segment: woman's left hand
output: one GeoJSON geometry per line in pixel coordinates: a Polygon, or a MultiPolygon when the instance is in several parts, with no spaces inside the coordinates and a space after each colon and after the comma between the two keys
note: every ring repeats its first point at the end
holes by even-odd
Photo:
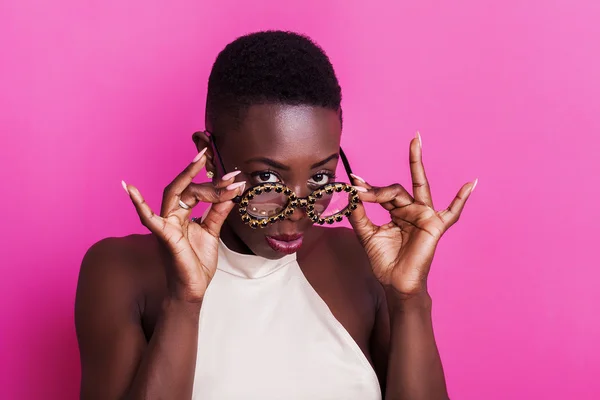
{"type": "Polygon", "coordinates": [[[413,197],[399,184],[383,187],[373,187],[357,176],[354,176],[355,187],[358,187],[360,199],[365,202],[378,203],[390,213],[391,221],[381,226],[374,225],[367,216],[361,203],[350,217],[350,221],[369,258],[371,266],[377,278],[388,291],[390,289],[403,300],[427,292],[427,278],[437,244],[444,233],[458,220],[468,198],[477,184],[477,180],[465,184],[448,207],[437,212],[433,204],[430,188],[422,161],[422,148],[420,134],[410,142],[410,165],[413,188],[413,197]]]}

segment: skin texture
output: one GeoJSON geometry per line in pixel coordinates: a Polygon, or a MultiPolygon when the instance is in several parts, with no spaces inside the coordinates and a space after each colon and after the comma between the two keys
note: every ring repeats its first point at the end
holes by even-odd
{"type": "Polygon", "coordinates": [[[390,212],[390,223],[380,227],[371,224],[361,204],[350,220],[354,229],[313,227],[301,209],[285,220],[264,229],[252,230],[242,223],[236,212],[228,213],[234,207],[230,199],[243,191],[242,187],[230,188],[233,182],[257,184],[256,172],[270,170],[300,196],[305,196],[312,190],[309,182],[322,170],[335,171],[337,159],[331,159],[316,168],[312,166],[338,152],[341,130],[338,112],[317,107],[267,104],[251,106],[237,132],[214,132],[227,173],[237,167],[241,173],[225,182],[207,136],[201,131],[192,136],[199,150],[208,149],[166,188],[160,214],[153,214],[135,187],[125,186],[142,222],[153,234],[106,239],[93,246],[83,260],[76,300],[76,324],[82,363],[82,399],[156,398],[189,399],[192,391],[199,316],[204,293],[216,268],[216,248],[219,235],[231,249],[272,259],[282,257],[265,243],[264,235],[302,233],[306,238],[298,254],[298,262],[307,279],[363,351],[376,370],[386,399],[447,399],[442,366],[435,342],[431,320],[431,299],[427,291],[427,277],[436,246],[443,234],[458,218],[474,184],[465,184],[449,208],[439,211],[434,210],[421,158],[420,139],[411,140],[409,157],[413,174],[413,196],[398,184],[378,189],[356,178],[355,185],[362,188],[360,196],[363,201],[379,203],[390,212]],[[201,201],[214,203],[203,224],[189,223],[189,212],[176,205],[179,199],[192,206],[201,201]],[[203,167],[216,173],[212,184],[189,184],[203,167]],[[264,161],[248,160],[265,157],[285,167],[277,168],[264,161]]]}

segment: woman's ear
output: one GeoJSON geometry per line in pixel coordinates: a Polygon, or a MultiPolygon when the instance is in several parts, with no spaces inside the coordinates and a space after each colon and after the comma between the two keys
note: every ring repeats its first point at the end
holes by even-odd
{"type": "Polygon", "coordinates": [[[214,180],[216,179],[217,171],[215,165],[213,148],[211,144],[211,139],[205,131],[198,131],[193,134],[192,138],[198,152],[207,147],[206,155],[207,159],[205,167],[207,175],[207,177],[211,178],[214,180]]]}

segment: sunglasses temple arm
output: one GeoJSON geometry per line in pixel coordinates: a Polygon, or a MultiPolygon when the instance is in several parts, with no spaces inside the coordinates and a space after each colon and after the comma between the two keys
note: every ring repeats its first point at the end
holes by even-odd
{"type": "MultiPolygon", "coordinates": [[[[222,158],[216,144],[216,142],[212,133],[207,130],[206,133],[210,134],[210,140],[213,146],[215,153],[216,158],[218,159],[224,175],[227,173],[226,169],[222,160],[222,158]]],[[[241,203],[242,196],[238,196],[233,197],[232,201],[237,204],[241,203]]]]}
{"type": "Polygon", "coordinates": [[[340,149],[340,157],[344,166],[346,172],[351,182],[353,182],[354,178],[352,178],[351,173],[352,175],[352,170],[350,166],[349,162],[345,154],[342,149],[341,147],[340,149]]]}
{"type": "Polygon", "coordinates": [[[227,173],[224,165],[219,151],[218,150],[214,136],[209,130],[204,131],[208,134],[209,134],[210,140],[213,146],[216,157],[218,159],[224,175],[227,173]]]}

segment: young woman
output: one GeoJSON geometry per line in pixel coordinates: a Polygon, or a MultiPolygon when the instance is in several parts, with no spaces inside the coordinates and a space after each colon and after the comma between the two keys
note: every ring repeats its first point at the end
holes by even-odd
{"type": "Polygon", "coordinates": [[[449,207],[435,211],[421,157],[420,135],[410,142],[410,163],[413,183],[412,194],[399,184],[375,188],[354,174],[339,144],[342,128],[341,89],[327,55],[309,39],[290,32],[268,31],[240,37],[220,52],[209,77],[206,114],[206,130],[192,135],[198,154],[164,191],[161,212],[151,210],[136,187],[122,183],[142,222],[152,234],[103,239],[88,251],[82,263],[76,301],[76,324],[82,363],[81,397],[85,399],[382,399],[447,399],[443,370],[433,334],[427,278],[438,240],[458,218],[477,181],[465,184],[449,207]],[[390,222],[380,227],[370,222],[361,202],[376,202],[389,211],[390,222]],[[200,202],[212,203],[202,219],[191,219],[191,210],[200,202]],[[204,169],[213,182],[197,184],[191,181],[204,169]],[[350,219],[352,230],[334,226],[343,218],[350,219]]]}

